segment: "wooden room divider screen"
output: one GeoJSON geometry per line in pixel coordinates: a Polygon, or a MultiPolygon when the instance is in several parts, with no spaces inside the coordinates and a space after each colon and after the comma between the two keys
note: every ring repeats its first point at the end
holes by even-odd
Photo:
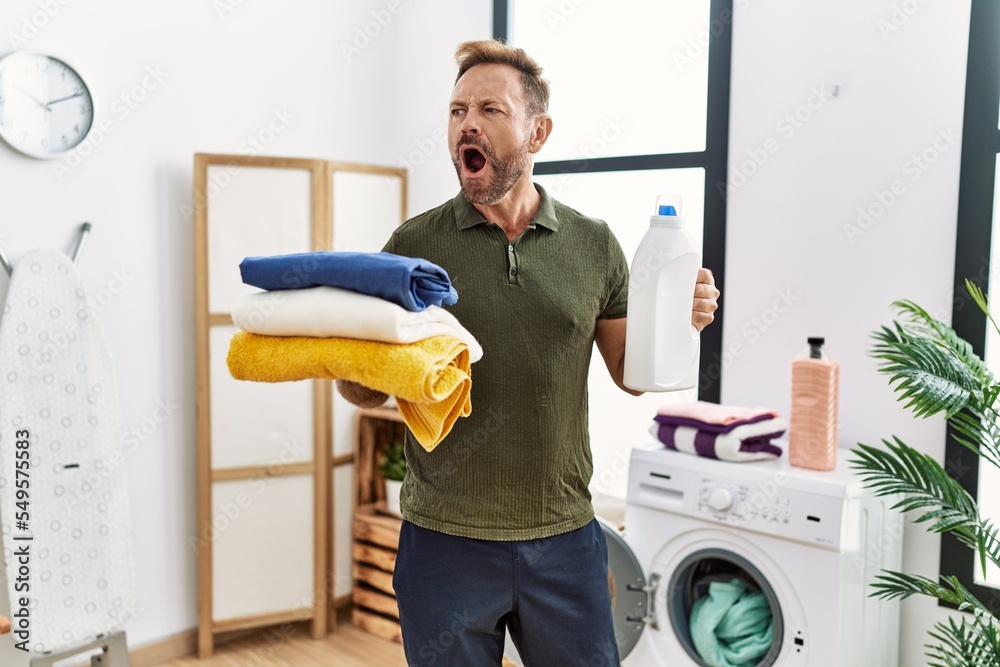
{"type": "Polygon", "coordinates": [[[309,620],[313,638],[323,638],[335,625],[335,608],[350,602],[350,546],[353,407],[336,395],[329,380],[271,384],[236,381],[229,375],[225,360],[230,338],[236,332],[229,311],[237,296],[257,290],[242,283],[238,266],[244,257],[321,250],[378,251],[406,212],[406,171],[401,169],[309,159],[207,154],[194,155],[198,533],[191,539],[198,552],[199,657],[210,657],[219,633],[309,620]]]}

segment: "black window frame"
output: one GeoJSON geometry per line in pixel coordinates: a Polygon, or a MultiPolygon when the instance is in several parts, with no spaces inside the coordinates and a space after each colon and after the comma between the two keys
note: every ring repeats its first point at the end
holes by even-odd
{"type": "MultiPolygon", "coordinates": [[[[712,270],[717,286],[723,294],[714,322],[701,333],[699,400],[720,402],[722,374],[722,334],[724,322],[726,212],[726,198],[729,120],[733,0],[710,0],[711,33],[709,47],[706,143],[704,151],[666,154],[623,156],[535,162],[533,174],[538,175],[666,169],[703,168],[705,172],[703,245],[703,265],[712,270]]],[[[507,41],[509,34],[509,0],[494,0],[493,37],[507,41]]]]}
{"type": "MultiPolygon", "coordinates": [[[[969,342],[978,356],[984,356],[988,322],[985,316],[968,296],[965,285],[966,277],[988,293],[997,157],[1000,152],[1000,34],[1000,4],[994,0],[972,0],[971,8],[956,242],[952,321],[956,333],[969,342]]],[[[946,533],[941,540],[940,570],[943,575],[954,576],[996,615],[1000,612],[1000,589],[976,583],[974,577],[976,565],[974,552],[946,533]]],[[[949,427],[946,438],[945,467],[973,498],[978,498],[979,476],[979,457],[955,440],[956,432],[949,427]]]]}

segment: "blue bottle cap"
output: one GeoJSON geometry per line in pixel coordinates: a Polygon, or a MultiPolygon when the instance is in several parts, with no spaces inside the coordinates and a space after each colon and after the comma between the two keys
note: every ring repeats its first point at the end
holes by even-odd
{"type": "Polygon", "coordinates": [[[661,195],[657,197],[655,210],[658,217],[681,218],[682,204],[682,200],[680,196],[676,195],[661,195]]]}

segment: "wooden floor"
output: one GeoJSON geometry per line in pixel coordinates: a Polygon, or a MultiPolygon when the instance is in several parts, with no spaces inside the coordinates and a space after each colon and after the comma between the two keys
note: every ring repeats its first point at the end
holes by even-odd
{"type": "Polygon", "coordinates": [[[309,635],[308,626],[304,624],[296,624],[288,636],[281,636],[277,629],[228,643],[217,648],[212,658],[202,661],[193,656],[165,663],[159,667],[328,667],[333,664],[342,667],[406,667],[402,646],[379,638],[357,629],[348,623],[340,623],[336,632],[324,640],[312,640],[309,635]]]}

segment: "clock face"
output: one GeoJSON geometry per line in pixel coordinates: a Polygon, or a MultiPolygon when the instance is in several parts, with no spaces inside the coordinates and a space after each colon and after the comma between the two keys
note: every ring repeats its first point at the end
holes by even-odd
{"type": "Polygon", "coordinates": [[[91,128],[94,116],[93,101],[86,85],[76,71],[58,59],[39,53],[15,52],[0,60],[0,136],[12,147],[29,156],[41,158],[59,157],[81,143],[91,128]]]}

